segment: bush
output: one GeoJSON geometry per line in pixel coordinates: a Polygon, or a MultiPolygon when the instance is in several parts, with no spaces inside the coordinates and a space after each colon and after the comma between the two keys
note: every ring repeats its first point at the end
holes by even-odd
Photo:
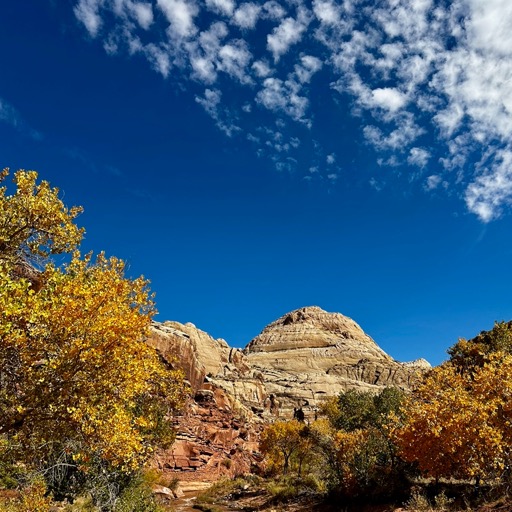
{"type": "Polygon", "coordinates": [[[142,476],[134,479],[122,492],[113,509],[114,512],[163,512],[163,508],[156,503],[150,485],[146,479],[142,476]]]}
{"type": "Polygon", "coordinates": [[[0,503],[0,512],[49,512],[52,504],[51,498],[47,496],[47,489],[43,478],[39,476],[35,476],[31,480],[22,490],[18,497],[8,500],[3,503],[0,503]]]}

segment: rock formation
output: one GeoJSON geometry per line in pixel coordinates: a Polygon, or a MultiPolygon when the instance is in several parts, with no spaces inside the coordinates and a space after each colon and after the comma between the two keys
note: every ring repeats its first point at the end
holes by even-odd
{"type": "Polygon", "coordinates": [[[299,309],[285,315],[269,325],[247,345],[244,351],[248,365],[261,374],[267,393],[272,394],[282,403],[283,412],[288,416],[294,407],[301,407],[306,411],[313,411],[328,396],[333,396],[344,390],[355,389],[375,391],[390,386],[411,389],[416,384],[422,363],[399,363],[386,354],[353,320],[338,313],[329,313],[316,306],[299,309]]]}
{"type": "Polygon", "coordinates": [[[302,409],[307,420],[313,418],[323,400],[348,389],[377,391],[387,386],[395,386],[405,389],[413,388],[421,375],[430,365],[424,360],[408,363],[399,363],[386,354],[353,320],[338,313],[329,313],[317,307],[306,307],[288,313],[268,326],[242,350],[231,348],[223,339],[215,339],[188,322],[184,325],[177,322],[154,323],[148,343],[157,349],[163,358],[182,367],[191,386],[193,396],[183,416],[179,419],[178,438],[171,452],[161,452],[156,460],[160,468],[181,472],[180,479],[215,480],[221,475],[229,476],[249,470],[251,465],[259,460],[257,450],[257,434],[264,422],[276,418],[291,418],[295,409],[302,409]]]}

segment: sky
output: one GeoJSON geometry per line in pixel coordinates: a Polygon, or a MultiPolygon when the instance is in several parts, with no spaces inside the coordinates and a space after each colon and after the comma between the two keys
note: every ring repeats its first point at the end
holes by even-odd
{"type": "Polygon", "coordinates": [[[66,206],[82,205],[85,210],[77,222],[86,229],[83,251],[106,252],[126,260],[129,277],[146,276],[155,292],[159,319],[189,322],[236,347],[243,347],[271,321],[296,308],[313,305],[351,317],[391,356],[402,362],[422,357],[437,365],[447,358],[446,350],[461,337],[469,338],[499,321],[512,319],[510,289],[512,274],[512,3],[506,0],[119,0],[27,0],[3,4],[0,16],[0,167],[38,170],[39,176],[58,188],[66,206]]]}

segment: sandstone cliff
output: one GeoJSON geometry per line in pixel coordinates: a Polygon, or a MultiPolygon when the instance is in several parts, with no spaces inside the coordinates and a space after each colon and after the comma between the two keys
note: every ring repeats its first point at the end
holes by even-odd
{"type": "Polygon", "coordinates": [[[325,397],[335,395],[346,389],[378,390],[388,386],[395,386],[405,389],[413,388],[422,372],[431,366],[424,360],[408,363],[397,362],[387,354],[351,319],[339,313],[329,313],[314,305],[290,312],[269,325],[242,350],[230,347],[223,339],[215,339],[189,323],[184,325],[177,322],[154,323],[149,341],[166,359],[178,354],[179,363],[184,369],[193,389],[200,390],[205,382],[223,389],[234,399],[235,408],[244,413],[251,411],[263,416],[267,413],[288,418],[298,406],[312,414],[325,397]]]}
{"type": "Polygon", "coordinates": [[[421,375],[430,365],[424,360],[408,363],[399,363],[384,352],[353,320],[338,313],[329,313],[317,307],[305,307],[289,313],[269,325],[242,350],[230,347],[223,339],[215,339],[192,324],[181,324],[177,322],[154,323],[148,343],[157,349],[163,358],[183,368],[193,391],[191,399],[178,425],[179,436],[172,450],[158,454],[158,464],[161,468],[181,472],[180,480],[214,481],[221,475],[229,476],[249,470],[251,464],[258,461],[257,434],[263,422],[276,418],[291,418],[296,408],[301,408],[308,419],[313,419],[323,399],[348,389],[378,390],[388,386],[395,386],[405,389],[413,388],[421,375]]]}

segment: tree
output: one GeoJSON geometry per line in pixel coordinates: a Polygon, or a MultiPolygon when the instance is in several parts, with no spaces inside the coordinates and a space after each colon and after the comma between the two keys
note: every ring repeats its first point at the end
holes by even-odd
{"type": "Polygon", "coordinates": [[[408,400],[404,409],[404,419],[398,422],[393,434],[402,457],[408,461],[417,463],[423,474],[436,478],[443,477],[489,479],[498,477],[510,463],[509,447],[512,440],[512,405],[510,401],[512,394],[512,355],[498,351],[473,359],[475,352],[470,349],[471,361],[463,361],[458,350],[456,357],[433,370],[420,387],[408,400]]]}
{"type": "Polygon", "coordinates": [[[512,322],[500,322],[495,322],[494,328],[489,331],[483,331],[470,341],[462,338],[448,350],[450,357],[450,364],[455,365],[460,372],[471,371],[476,368],[482,366],[486,361],[489,355],[498,352],[512,354],[512,322]]]}
{"type": "Polygon", "coordinates": [[[181,405],[184,394],[183,377],[180,371],[165,367],[156,352],[143,341],[155,310],[148,281],[143,278],[131,279],[124,276],[125,264],[117,258],[108,258],[102,253],[95,259],[90,255],[82,256],[76,249],[83,233],[73,222],[80,208],[66,209],[58,197],[58,190],[50,188],[46,181],[36,185],[37,174],[19,170],[15,175],[16,193],[8,197],[6,186],[0,190],[0,434],[6,435],[13,445],[21,447],[20,453],[27,460],[39,460],[48,464],[57,450],[65,450],[76,464],[86,470],[88,464],[98,458],[124,471],[134,471],[151,452],[153,443],[170,437],[169,419],[173,410],[181,405]],[[52,254],[73,251],[69,263],[59,267],[48,259],[52,254]],[[35,260],[41,266],[40,270],[33,269],[35,260]],[[20,271],[25,265],[30,271],[20,271]]]}
{"type": "Polygon", "coordinates": [[[375,428],[382,430],[388,422],[391,413],[397,413],[406,395],[402,390],[392,387],[388,387],[376,393],[366,391],[352,390],[341,392],[338,396],[326,401],[321,411],[326,415],[334,428],[350,432],[358,429],[375,428]]]}
{"type": "Polygon", "coordinates": [[[300,456],[302,452],[307,451],[306,440],[306,436],[302,433],[307,427],[302,423],[295,419],[290,421],[277,421],[266,427],[260,437],[260,451],[265,454],[272,467],[282,468],[283,474],[287,474],[290,466],[291,457],[296,454],[300,456]]]}
{"type": "Polygon", "coordinates": [[[326,402],[322,410],[328,419],[331,431],[324,429],[324,435],[318,438],[332,472],[332,479],[338,491],[352,497],[373,494],[391,494],[402,484],[404,468],[396,461],[396,448],[389,436],[389,428],[392,418],[396,417],[405,398],[405,393],[397,388],[385,388],[379,394],[365,391],[349,390],[326,402]]]}
{"type": "MultiPolygon", "coordinates": [[[[85,230],[76,226],[74,220],[82,211],[81,207],[66,208],[58,196],[59,190],[55,188],[51,188],[48,182],[44,181],[37,183],[37,173],[33,171],[19,171],[14,174],[15,194],[7,195],[7,186],[0,187],[0,262],[11,267],[33,265],[39,261],[44,261],[49,255],[70,252],[80,244],[85,230]]],[[[8,169],[4,169],[0,174],[0,183],[4,182],[9,174],[8,169]]]]}

